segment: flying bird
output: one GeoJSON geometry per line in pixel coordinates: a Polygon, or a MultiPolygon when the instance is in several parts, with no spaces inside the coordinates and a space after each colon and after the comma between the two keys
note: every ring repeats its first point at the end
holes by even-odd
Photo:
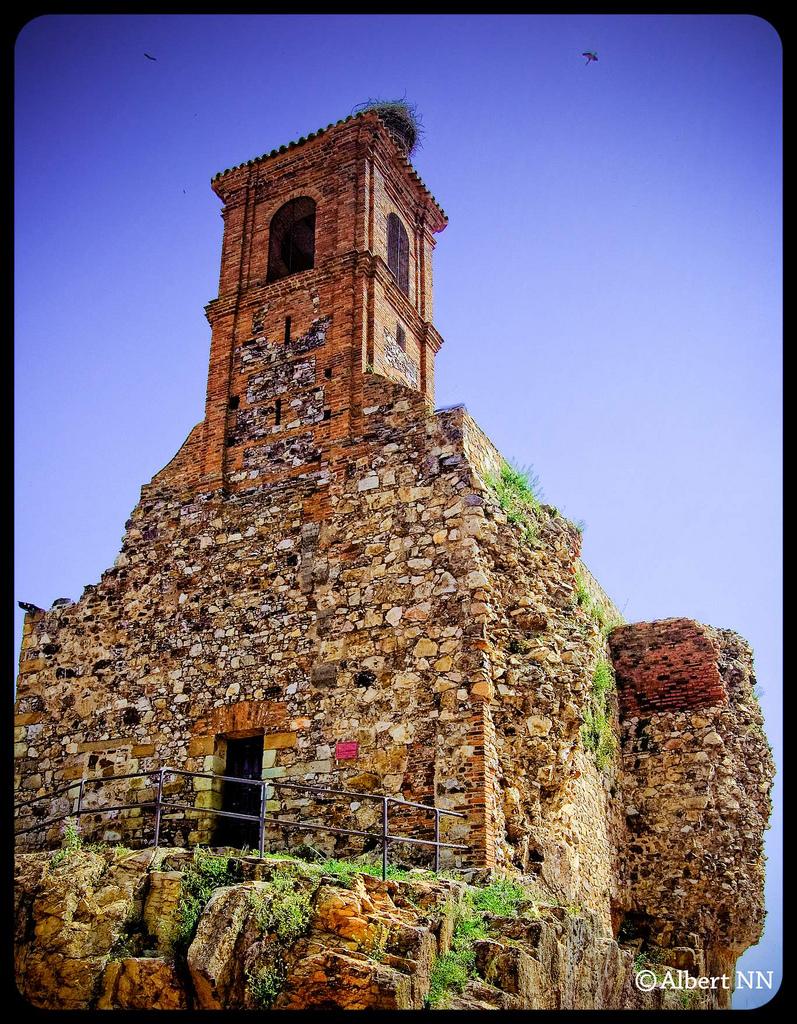
{"type": "Polygon", "coordinates": [[[145,52],[144,54],[145,58],[146,58],[152,61],[157,61],[157,58],[154,57],[145,52]]]}
{"type": "Polygon", "coordinates": [[[598,56],[596,52],[592,51],[586,51],[581,54],[587,58],[585,65],[588,65],[590,62],[598,60],[598,56]]]}

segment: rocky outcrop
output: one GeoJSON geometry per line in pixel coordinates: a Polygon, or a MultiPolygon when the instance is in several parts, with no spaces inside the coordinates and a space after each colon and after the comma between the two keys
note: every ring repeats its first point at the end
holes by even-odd
{"type": "Polygon", "coordinates": [[[153,851],[140,851],[117,860],[112,852],[105,855],[89,852],[71,856],[53,866],[49,856],[23,856],[18,859],[15,898],[16,944],[16,966],[20,991],[36,1005],[78,1009],[93,1004],[99,989],[104,969],[112,952],[125,934],[130,922],[141,914],[143,893],[147,882],[147,870],[154,856],[153,851]]]}
{"type": "Polygon", "coordinates": [[[96,1009],[155,1009],[172,1010],[189,1008],[188,995],[174,962],[162,957],[127,957],[121,960],[113,960],[108,963],[103,975],[101,994],[96,1004],[96,1009]]]}
{"type": "MultiPolygon", "coordinates": [[[[637,992],[635,949],[621,947],[606,930],[600,914],[557,906],[543,899],[524,903],[506,915],[472,911],[481,890],[462,881],[410,871],[406,879],[384,881],[368,874],[307,864],[287,858],[235,858],[235,873],[243,881],[211,890],[185,947],[176,941],[182,910],[194,861],[186,851],[75,850],[56,858],[43,852],[18,857],[16,972],[19,989],[34,1006],[55,1009],[424,1009],[435,986],[434,1009],[546,1009],[680,1006],[676,993],[637,992]],[[452,949],[462,949],[461,921],[478,922],[468,949],[468,970],[458,983],[441,983],[440,969],[452,949]]],[[[227,857],[211,861],[229,876],[227,857]]],[[[712,1005],[710,993],[700,1005],[712,1005]]]]}

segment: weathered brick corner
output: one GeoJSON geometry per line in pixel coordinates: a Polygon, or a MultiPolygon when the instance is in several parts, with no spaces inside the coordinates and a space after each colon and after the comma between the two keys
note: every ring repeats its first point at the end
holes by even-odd
{"type": "Polygon", "coordinates": [[[610,635],[609,642],[619,693],[621,716],[628,717],[655,712],[688,710],[727,702],[727,695],[718,667],[720,651],[708,628],[686,617],[625,625],[615,628],[610,635]]]}

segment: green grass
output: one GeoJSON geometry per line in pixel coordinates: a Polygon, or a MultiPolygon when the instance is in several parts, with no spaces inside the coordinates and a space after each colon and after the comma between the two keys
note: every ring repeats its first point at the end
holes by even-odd
{"type": "Polygon", "coordinates": [[[487,475],[486,482],[495,495],[501,508],[505,512],[508,522],[522,527],[522,539],[528,543],[534,543],[537,538],[537,521],[541,511],[542,495],[538,478],[531,468],[515,467],[504,461],[498,474],[487,475]]]}
{"type": "Polygon", "coordinates": [[[585,748],[592,751],[597,768],[607,773],[614,761],[617,748],[617,740],[614,734],[611,704],[611,698],[614,688],[614,676],[608,661],[602,660],[597,663],[593,674],[591,694],[584,710],[584,721],[581,727],[581,735],[585,748]]]}
{"type": "Polygon", "coordinates": [[[427,1004],[431,1009],[444,1008],[450,994],[461,992],[468,981],[477,976],[475,970],[475,941],[487,937],[487,932],[482,920],[481,914],[474,911],[471,901],[466,901],[455,927],[450,948],[448,952],[437,958],[432,969],[427,1004]]]}
{"type": "Polygon", "coordinates": [[[261,933],[270,935],[272,939],[268,946],[268,962],[252,972],[246,973],[246,982],[253,1001],[261,1009],[269,1009],[284,985],[287,974],[284,953],[297,939],[306,934],[312,915],[312,894],[300,886],[298,873],[289,868],[279,868],[272,875],[266,888],[252,890],[249,894],[248,901],[254,912],[254,920],[261,933]]]}
{"type": "Polygon", "coordinates": [[[589,592],[580,573],[576,572],[575,598],[577,606],[590,610],[592,604],[592,600],[589,592]]]}
{"type": "Polygon", "coordinates": [[[533,897],[529,890],[517,882],[510,879],[498,879],[481,889],[470,889],[466,892],[455,926],[450,950],[435,961],[431,974],[427,1006],[432,1009],[444,1009],[450,994],[461,992],[469,980],[477,977],[475,969],[475,941],[489,937],[483,916],[487,913],[504,917],[517,916],[523,905],[527,905],[533,897]]]}
{"type": "Polygon", "coordinates": [[[529,895],[526,889],[519,883],[510,879],[498,879],[482,889],[477,891],[473,898],[474,909],[491,913],[498,916],[506,917],[516,915],[520,904],[528,901],[529,895]]]}
{"type": "Polygon", "coordinates": [[[252,890],[249,895],[249,903],[254,909],[255,921],[261,932],[274,934],[282,943],[288,944],[305,933],[312,913],[310,894],[297,885],[298,877],[292,871],[283,869],[275,872],[269,881],[267,889],[252,890]]]}
{"type": "Polygon", "coordinates": [[[176,952],[185,953],[193,940],[199,920],[208,901],[216,888],[236,884],[242,880],[241,866],[231,857],[224,855],[215,855],[200,847],[195,847],[193,860],[183,875],[177,909],[177,921],[173,937],[173,945],[176,952]]]}
{"type": "Polygon", "coordinates": [[[78,851],[103,854],[110,853],[114,862],[133,852],[132,849],[122,844],[113,844],[104,841],[86,842],[80,832],[79,819],[70,817],[64,820],[62,847],[53,853],[50,859],[50,867],[56,867],[68,861],[72,854],[78,851]]]}
{"type": "Polygon", "coordinates": [[[614,679],[611,667],[605,660],[600,660],[596,666],[593,675],[593,695],[597,698],[601,699],[611,692],[614,686],[614,679]]]}
{"type": "Polygon", "coordinates": [[[677,994],[680,1008],[688,1010],[700,1008],[701,1003],[700,992],[696,989],[680,989],[677,994]]]}
{"type": "Polygon", "coordinates": [[[598,626],[604,636],[608,636],[611,631],[619,625],[623,624],[624,620],[621,615],[615,615],[607,611],[604,604],[594,599],[587,587],[581,573],[576,571],[574,595],[577,606],[582,608],[593,620],[598,626]]]}
{"type": "MultiPolygon", "coordinates": [[[[320,873],[330,875],[343,883],[348,885],[355,876],[366,874],[370,876],[381,878],[382,872],[381,862],[354,862],[332,858],[319,864],[307,864],[306,867],[313,873],[320,873]]],[[[435,877],[432,872],[420,872],[416,871],[411,873],[407,870],[388,863],[387,874],[387,879],[402,881],[410,878],[435,877]]]]}

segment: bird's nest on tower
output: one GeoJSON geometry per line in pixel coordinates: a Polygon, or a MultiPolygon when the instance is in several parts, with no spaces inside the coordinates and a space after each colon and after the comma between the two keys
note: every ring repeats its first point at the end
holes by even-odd
{"type": "Polygon", "coordinates": [[[423,134],[423,126],[416,106],[403,99],[393,100],[370,99],[354,108],[353,113],[360,113],[366,111],[375,111],[383,122],[396,143],[409,159],[418,148],[423,134]]]}

